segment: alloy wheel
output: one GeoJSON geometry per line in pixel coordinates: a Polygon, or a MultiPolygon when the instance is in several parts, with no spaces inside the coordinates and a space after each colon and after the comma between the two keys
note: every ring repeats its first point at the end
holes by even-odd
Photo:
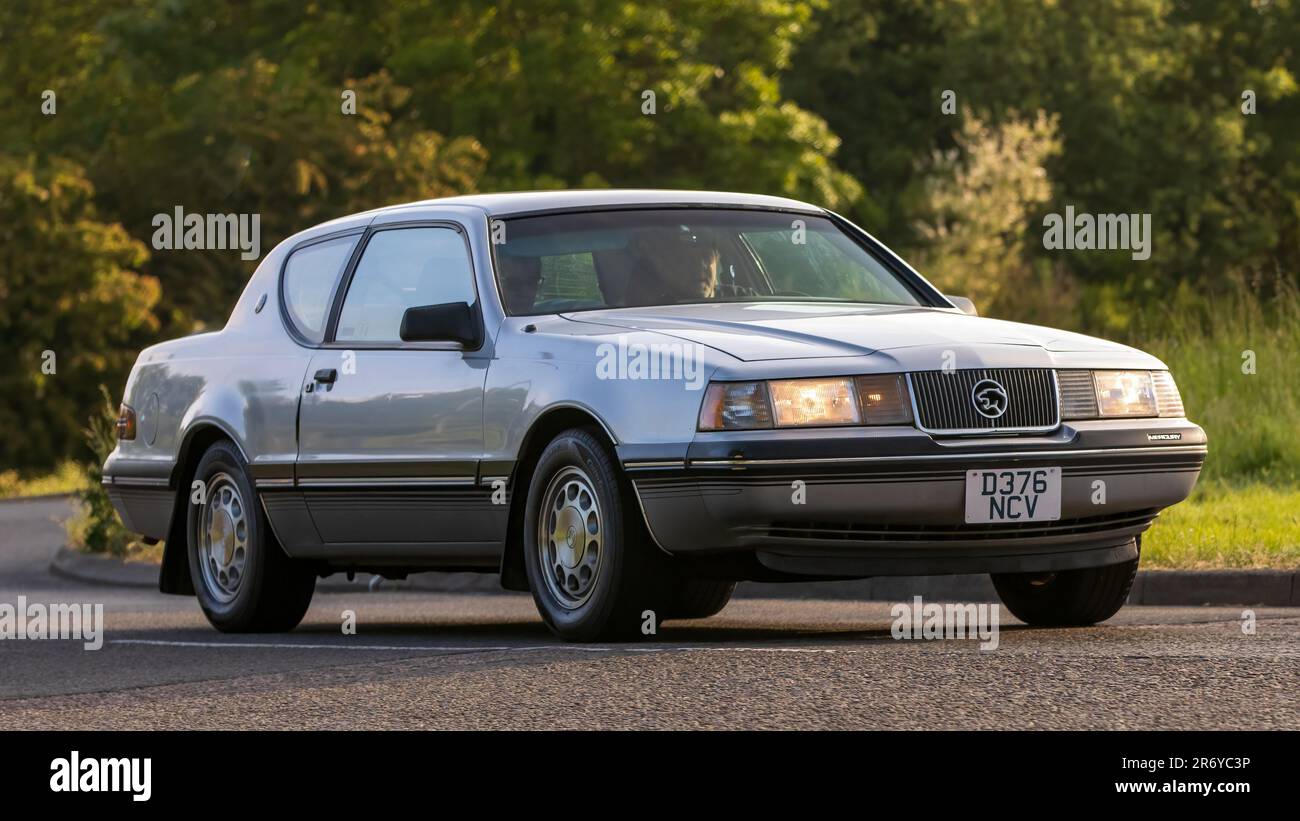
{"type": "Polygon", "coordinates": [[[602,515],[599,500],[590,477],[578,467],[569,466],[558,471],[548,484],[542,498],[542,505],[538,521],[537,542],[542,573],[550,593],[561,606],[570,610],[579,608],[589,600],[596,587],[602,565],[604,552],[602,515]]]}

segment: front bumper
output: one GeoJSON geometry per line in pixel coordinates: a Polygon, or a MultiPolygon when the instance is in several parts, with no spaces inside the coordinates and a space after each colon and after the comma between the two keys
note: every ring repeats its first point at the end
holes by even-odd
{"type": "Polygon", "coordinates": [[[908,427],[701,434],[676,457],[670,449],[622,448],[621,455],[653,538],[669,554],[700,557],[751,551],[762,566],[775,573],[829,577],[1064,570],[1118,563],[1136,556],[1136,539],[1163,509],[1186,498],[1194,486],[1207,453],[1204,431],[1184,418],[1069,423],[1047,436],[937,438],[908,427]],[[1062,470],[1061,519],[1053,522],[971,525],[964,522],[965,473],[970,468],[1061,466],[1062,470]]]}

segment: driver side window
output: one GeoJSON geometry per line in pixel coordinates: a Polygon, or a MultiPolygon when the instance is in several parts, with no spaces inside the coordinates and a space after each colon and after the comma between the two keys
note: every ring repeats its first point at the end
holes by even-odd
{"type": "Polygon", "coordinates": [[[443,227],[417,227],[380,230],[372,235],[362,254],[344,301],[335,338],[336,342],[399,342],[402,317],[408,308],[455,302],[475,303],[476,295],[471,264],[463,237],[454,229],[443,227]]]}

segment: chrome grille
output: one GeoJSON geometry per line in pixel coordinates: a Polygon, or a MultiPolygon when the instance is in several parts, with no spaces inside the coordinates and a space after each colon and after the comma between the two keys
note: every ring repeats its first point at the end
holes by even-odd
{"type": "Polygon", "coordinates": [[[945,371],[922,371],[909,374],[909,382],[916,409],[918,427],[928,432],[953,434],[968,433],[1025,432],[1052,430],[1059,425],[1057,393],[1053,370],[1047,369],[1022,369],[995,368],[945,371]],[[1006,412],[996,420],[988,418],[977,411],[971,395],[976,384],[985,379],[994,380],[1005,389],[1008,401],[1006,412]]]}
{"type": "Polygon", "coordinates": [[[1099,416],[1095,387],[1091,371],[1070,369],[1056,371],[1059,388],[1061,408],[1061,418],[1066,420],[1093,419],[1099,416]]]}

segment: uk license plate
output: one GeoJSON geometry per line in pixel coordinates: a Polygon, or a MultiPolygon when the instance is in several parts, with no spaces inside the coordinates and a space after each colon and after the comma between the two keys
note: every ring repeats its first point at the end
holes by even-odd
{"type": "Polygon", "coordinates": [[[965,518],[966,523],[991,523],[1053,521],[1060,519],[1061,497],[1061,468],[1057,467],[968,470],[966,475],[965,518]]]}

